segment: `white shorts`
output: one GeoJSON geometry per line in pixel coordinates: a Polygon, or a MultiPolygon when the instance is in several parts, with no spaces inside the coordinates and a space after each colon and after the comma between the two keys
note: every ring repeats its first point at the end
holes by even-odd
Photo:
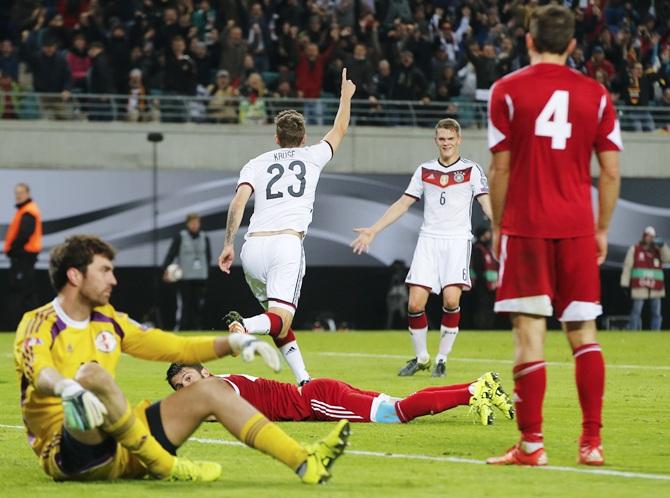
{"type": "Polygon", "coordinates": [[[268,236],[248,237],[241,250],[241,259],[246,280],[254,295],[264,308],[279,307],[294,312],[298,302],[303,278],[305,273],[305,259],[302,241],[298,236],[287,234],[268,236]]]}
{"type": "Polygon", "coordinates": [[[406,279],[406,284],[420,286],[426,288],[438,296],[444,288],[450,285],[459,285],[465,289],[469,289],[471,285],[469,269],[472,243],[469,239],[443,239],[424,236],[419,235],[410,269],[406,279]]]}

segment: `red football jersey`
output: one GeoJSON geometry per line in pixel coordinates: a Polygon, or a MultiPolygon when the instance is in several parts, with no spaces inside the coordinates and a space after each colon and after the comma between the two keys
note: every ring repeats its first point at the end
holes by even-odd
{"type": "Polygon", "coordinates": [[[300,421],[310,419],[312,412],[310,406],[303,398],[295,385],[246,375],[228,374],[216,376],[225,380],[234,388],[236,392],[270,420],[275,421],[300,421]]]}
{"type": "Polygon", "coordinates": [[[497,81],[492,88],[489,104],[488,141],[491,152],[510,151],[511,157],[509,184],[502,220],[502,233],[517,236],[548,238],[563,238],[585,236],[595,233],[595,226],[592,208],[590,164],[592,151],[623,150],[618,120],[607,90],[597,82],[565,66],[546,63],[540,63],[516,71],[497,81]]]}

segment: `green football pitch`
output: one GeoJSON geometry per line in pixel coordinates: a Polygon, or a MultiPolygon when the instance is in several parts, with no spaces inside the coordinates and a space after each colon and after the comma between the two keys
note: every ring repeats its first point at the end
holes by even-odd
{"type": "MultiPolygon", "coordinates": [[[[146,480],[99,483],[55,483],[43,474],[21,428],[18,388],[11,355],[13,334],[0,334],[0,449],[0,495],[4,497],[134,496],[263,496],[294,497],[312,495],[347,497],[405,497],[460,496],[514,497],[535,496],[552,497],[625,497],[670,496],[670,333],[601,333],[600,338],[608,365],[604,417],[604,437],[607,466],[598,469],[575,465],[580,416],[574,383],[571,355],[562,334],[554,331],[547,337],[548,389],[545,404],[545,438],[550,465],[544,469],[482,466],[484,458],[503,452],[517,440],[515,424],[499,416],[493,426],[474,425],[465,406],[403,425],[354,424],[348,452],[333,468],[333,480],[316,490],[303,484],[282,465],[253,450],[241,446],[217,424],[205,424],[179,452],[189,457],[217,461],[225,467],[221,481],[206,484],[168,483],[146,480]]],[[[300,333],[299,340],[309,369],[313,376],[333,377],[360,387],[402,396],[425,386],[466,382],[489,370],[499,371],[509,392],[513,340],[508,332],[478,333],[465,331],[459,334],[446,379],[433,379],[424,371],[411,378],[397,378],[396,371],[410,357],[410,338],[403,332],[300,333]]],[[[145,398],[156,400],[171,393],[163,379],[166,365],[123,357],[116,378],[133,404],[145,398]]],[[[258,359],[250,365],[229,357],[209,364],[215,373],[246,373],[258,376],[274,376],[258,359]]],[[[330,423],[281,423],[282,428],[301,441],[312,441],[329,431],[330,423]]],[[[292,382],[291,372],[286,368],[274,378],[292,382]]],[[[431,352],[437,348],[437,333],[429,334],[431,352]]]]}

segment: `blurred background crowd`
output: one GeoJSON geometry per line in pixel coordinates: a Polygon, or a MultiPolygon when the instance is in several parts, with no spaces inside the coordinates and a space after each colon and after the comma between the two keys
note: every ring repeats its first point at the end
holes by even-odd
{"type": "MultiPolygon", "coordinates": [[[[0,115],[5,118],[16,117],[20,106],[16,100],[20,91],[59,94],[40,101],[43,109],[62,119],[71,118],[72,109],[64,105],[74,93],[127,95],[123,111],[127,120],[156,120],[149,96],[181,95],[207,98],[198,111],[214,122],[266,123],[271,110],[266,109],[265,99],[318,99],[338,96],[342,68],[346,66],[350,77],[357,85],[357,98],[365,100],[371,124],[383,124],[374,120],[375,110],[383,100],[411,101],[419,105],[442,103],[448,116],[451,103],[487,100],[489,87],[499,78],[529,63],[523,35],[531,12],[547,1],[527,0],[22,0],[4,0],[0,16],[0,115]]],[[[648,131],[669,125],[643,108],[653,106],[670,108],[670,1],[569,0],[558,2],[572,7],[576,13],[578,46],[568,62],[576,70],[596,79],[608,88],[615,103],[642,108],[626,121],[628,129],[648,131]]],[[[319,123],[323,114],[320,101],[305,102],[303,109],[311,123],[319,123]]],[[[87,119],[107,119],[106,112],[90,111],[87,119]]],[[[185,104],[176,100],[171,105],[179,107],[185,104]]]]}

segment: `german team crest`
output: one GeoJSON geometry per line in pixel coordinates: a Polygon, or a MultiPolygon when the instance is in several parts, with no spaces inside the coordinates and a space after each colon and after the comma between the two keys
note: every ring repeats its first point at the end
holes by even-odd
{"type": "Polygon", "coordinates": [[[439,180],[440,185],[444,187],[449,183],[449,175],[447,174],[443,175],[442,175],[439,180]]]}
{"type": "Polygon", "coordinates": [[[96,336],[95,341],[96,347],[99,351],[107,353],[114,351],[116,348],[117,342],[116,338],[112,332],[105,330],[103,330],[96,336]]]}
{"type": "Polygon", "coordinates": [[[465,177],[464,172],[462,171],[457,171],[453,173],[454,179],[454,181],[457,183],[461,183],[464,181],[465,177]]]}

